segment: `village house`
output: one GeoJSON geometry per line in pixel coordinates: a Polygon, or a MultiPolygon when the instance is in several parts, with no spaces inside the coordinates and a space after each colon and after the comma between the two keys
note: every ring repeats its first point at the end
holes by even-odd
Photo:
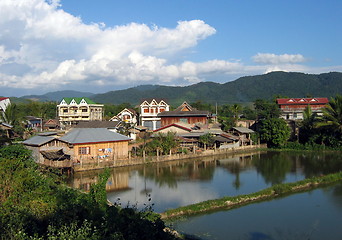
{"type": "Polygon", "coordinates": [[[279,98],[276,100],[281,112],[281,117],[286,120],[303,120],[304,116],[303,113],[305,109],[309,106],[311,107],[313,113],[317,113],[319,115],[323,114],[322,113],[322,109],[325,108],[328,103],[328,98],[279,98]]]}
{"type": "Polygon", "coordinates": [[[144,100],[140,105],[140,124],[145,127],[146,127],[150,130],[155,130],[161,127],[160,117],[158,117],[158,114],[165,111],[170,111],[170,106],[163,100],[153,99],[151,100],[144,100]]]}
{"type": "Polygon", "coordinates": [[[11,104],[10,101],[11,100],[7,97],[0,97],[0,114],[6,111],[7,107],[11,104]]]}
{"type": "Polygon", "coordinates": [[[133,109],[125,108],[115,116],[110,119],[109,121],[121,121],[125,123],[127,123],[133,125],[138,125],[138,116],[137,112],[133,109]]]}
{"type": "Polygon", "coordinates": [[[24,145],[33,152],[33,156],[38,163],[49,166],[56,167],[71,167],[77,164],[81,164],[85,162],[95,162],[109,160],[113,161],[128,158],[128,143],[131,139],[118,133],[113,132],[105,128],[74,128],[63,136],[58,138],[56,135],[46,133],[35,136],[23,142],[24,145]]]}
{"type": "Polygon", "coordinates": [[[157,115],[161,120],[161,127],[167,126],[174,123],[196,124],[208,125],[211,115],[208,111],[200,111],[195,108],[191,107],[187,102],[183,102],[178,108],[173,111],[164,111],[160,113],[157,115]]]}
{"type": "Polygon", "coordinates": [[[74,125],[81,121],[102,121],[103,115],[103,109],[104,105],[100,104],[97,104],[88,98],[63,98],[59,105],[57,105],[57,112],[59,120],[61,126],[74,125]]]}

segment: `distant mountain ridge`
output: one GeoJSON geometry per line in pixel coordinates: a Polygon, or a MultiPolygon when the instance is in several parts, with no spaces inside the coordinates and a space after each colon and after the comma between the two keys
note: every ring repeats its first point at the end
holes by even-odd
{"type": "Polygon", "coordinates": [[[333,97],[338,94],[342,94],[342,73],[338,72],[334,72],[318,74],[308,74],[292,72],[272,72],[267,74],[252,76],[241,77],[234,81],[228,82],[223,84],[211,82],[201,82],[193,85],[181,87],[154,85],[143,85],[122,90],[112,91],[101,94],[96,94],[73,91],[64,91],[52,92],[42,95],[34,95],[21,97],[31,99],[35,98],[41,101],[58,101],[65,97],[88,97],[98,103],[109,103],[113,104],[128,103],[135,105],[139,104],[143,99],[152,98],[164,99],[170,104],[174,106],[180,105],[183,101],[192,102],[201,101],[204,103],[210,103],[227,104],[252,102],[258,99],[271,99],[276,96],[291,97],[305,97],[309,96],[316,97],[333,97]]]}
{"type": "Polygon", "coordinates": [[[32,95],[22,96],[21,98],[33,100],[42,101],[55,101],[57,102],[61,100],[65,97],[90,97],[94,95],[93,93],[87,92],[83,92],[71,90],[65,90],[63,91],[49,92],[45,94],[41,95],[32,95]]]}
{"type": "Polygon", "coordinates": [[[175,106],[179,105],[184,101],[191,102],[200,101],[210,103],[226,104],[237,103],[252,102],[258,99],[271,99],[276,96],[297,97],[304,97],[308,96],[317,97],[333,97],[337,94],[342,94],[342,73],[336,72],[317,74],[308,74],[292,72],[272,72],[267,74],[242,77],[236,80],[222,84],[211,82],[201,82],[193,85],[182,87],[175,87],[156,85],[147,85],[131,88],[124,90],[112,91],[102,94],[97,94],[91,97],[95,102],[119,104],[125,102],[133,104],[138,104],[145,98],[162,98],[167,100],[171,104],[175,106]]]}

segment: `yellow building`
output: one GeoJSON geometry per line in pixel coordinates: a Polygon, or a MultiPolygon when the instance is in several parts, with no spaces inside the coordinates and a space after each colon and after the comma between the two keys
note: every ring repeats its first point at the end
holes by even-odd
{"type": "Polygon", "coordinates": [[[104,105],[100,104],[97,104],[88,98],[63,98],[59,105],[57,107],[58,118],[62,126],[63,125],[72,125],[76,124],[81,121],[102,121],[103,115],[103,109],[104,105]]]}

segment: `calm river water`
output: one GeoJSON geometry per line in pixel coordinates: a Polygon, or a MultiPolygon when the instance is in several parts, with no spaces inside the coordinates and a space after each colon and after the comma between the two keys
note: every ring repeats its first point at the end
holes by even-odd
{"type": "MultiPolygon", "coordinates": [[[[274,184],[297,181],[305,178],[342,170],[342,156],[338,153],[298,152],[266,152],[247,153],[185,161],[179,161],[132,167],[112,169],[110,178],[107,184],[108,199],[112,202],[120,202],[122,206],[133,205],[139,208],[153,205],[153,209],[157,212],[162,212],[168,209],[217,198],[252,193],[268,187],[274,184]]],[[[336,185],[328,188],[320,189],[305,193],[293,195],[284,198],[247,206],[233,210],[214,213],[191,218],[173,224],[176,229],[199,236],[205,239],[303,239],[304,234],[311,234],[307,239],[321,239],[323,238],[312,238],[318,233],[318,229],[325,229],[335,237],[323,239],[342,239],[342,185],[336,185]],[[337,232],[333,233],[335,228],[337,232]]],[[[74,175],[69,184],[75,188],[89,190],[90,185],[97,181],[99,172],[81,172],[74,175]]]]}

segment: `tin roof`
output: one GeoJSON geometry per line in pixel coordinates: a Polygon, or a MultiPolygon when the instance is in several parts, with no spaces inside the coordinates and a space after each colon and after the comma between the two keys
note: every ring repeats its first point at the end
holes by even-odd
{"type": "Polygon", "coordinates": [[[248,128],[242,127],[233,127],[233,129],[241,133],[254,133],[254,131],[248,128]]]}
{"type": "Polygon", "coordinates": [[[95,102],[90,99],[86,97],[76,97],[74,98],[70,97],[66,97],[61,100],[65,99],[63,100],[68,104],[70,104],[73,99],[77,104],[81,104],[80,103],[82,100],[83,98],[87,103],[88,104],[96,104],[95,102]]]}
{"type": "Polygon", "coordinates": [[[25,145],[40,146],[46,143],[51,141],[51,140],[55,139],[54,137],[46,136],[41,136],[37,135],[39,136],[34,136],[24,141],[23,144],[25,145]]]}
{"type": "Polygon", "coordinates": [[[69,132],[59,139],[66,142],[73,144],[89,143],[102,142],[128,141],[132,139],[118,133],[113,132],[105,128],[75,128],[69,132]]]}

